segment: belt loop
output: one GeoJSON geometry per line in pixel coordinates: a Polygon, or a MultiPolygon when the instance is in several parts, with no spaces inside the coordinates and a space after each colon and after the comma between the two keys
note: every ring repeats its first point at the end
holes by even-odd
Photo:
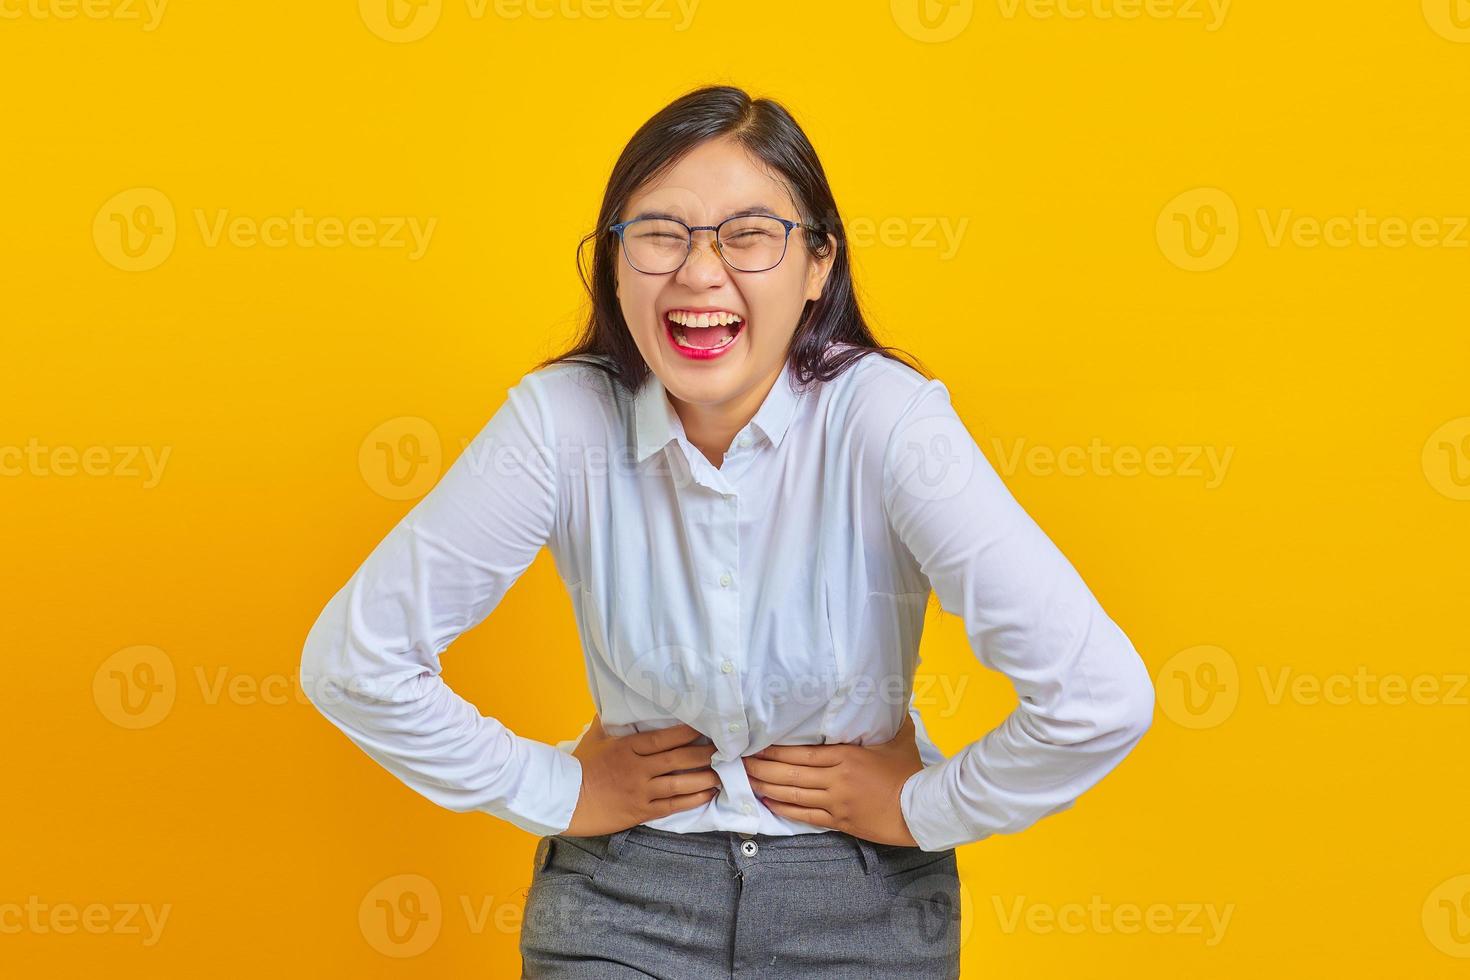
{"type": "Polygon", "coordinates": [[[853,836],[854,840],[857,844],[864,867],[865,874],[870,874],[879,869],[880,866],[876,850],[873,843],[863,838],[853,836]]]}
{"type": "Polygon", "coordinates": [[[615,857],[620,851],[628,836],[636,829],[636,825],[632,827],[611,834],[607,841],[606,850],[607,857],[615,857]]]}

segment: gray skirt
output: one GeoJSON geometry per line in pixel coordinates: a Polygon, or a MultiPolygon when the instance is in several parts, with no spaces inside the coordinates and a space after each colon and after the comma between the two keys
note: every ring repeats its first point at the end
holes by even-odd
{"type": "Polygon", "coordinates": [[[954,849],[928,853],[918,848],[875,843],[838,831],[782,836],[716,831],[681,834],[640,825],[612,834],[589,837],[557,835],[542,838],[537,846],[520,936],[523,979],[549,978],[702,980],[706,978],[958,978],[961,929],[960,886],[954,849]]]}

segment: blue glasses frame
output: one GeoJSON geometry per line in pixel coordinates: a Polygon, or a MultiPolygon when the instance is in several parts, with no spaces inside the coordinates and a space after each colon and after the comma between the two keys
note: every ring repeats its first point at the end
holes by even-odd
{"type": "Polygon", "coordinates": [[[679,271],[687,261],[693,250],[693,236],[695,231],[708,230],[715,232],[713,244],[715,252],[731,270],[739,272],[764,272],[779,266],[788,250],[790,233],[796,228],[815,229],[811,224],[782,218],[774,215],[761,214],[757,215],[735,215],[713,226],[690,226],[676,218],[637,218],[611,225],[607,231],[617,234],[623,255],[632,269],[646,275],[668,275],[679,271]],[[777,221],[786,229],[781,256],[771,265],[763,269],[752,270],[738,268],[724,256],[719,229],[728,222],[752,217],[764,217],[777,221]],[[634,265],[628,255],[623,233],[626,228],[635,223],[644,220],[671,221],[685,227],[689,234],[685,257],[674,269],[660,273],[647,272],[634,265]]]}

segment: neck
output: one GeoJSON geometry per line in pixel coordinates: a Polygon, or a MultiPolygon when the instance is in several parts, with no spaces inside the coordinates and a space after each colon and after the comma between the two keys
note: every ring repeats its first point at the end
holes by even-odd
{"type": "Polygon", "coordinates": [[[669,394],[669,399],[682,423],[686,437],[716,468],[720,468],[725,454],[737,433],[750,422],[778,379],[783,376],[786,366],[783,362],[777,371],[734,398],[721,404],[710,406],[684,402],[669,394]]]}

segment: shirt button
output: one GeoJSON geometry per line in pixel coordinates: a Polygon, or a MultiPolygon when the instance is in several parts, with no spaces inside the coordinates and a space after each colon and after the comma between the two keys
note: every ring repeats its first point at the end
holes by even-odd
{"type": "Polygon", "coordinates": [[[750,814],[754,812],[754,808],[752,804],[748,803],[742,804],[742,811],[746,814],[750,814]]]}
{"type": "Polygon", "coordinates": [[[748,448],[751,444],[751,440],[748,436],[744,436],[739,439],[738,444],[740,448],[748,448]]]}
{"type": "Polygon", "coordinates": [[[732,733],[740,731],[742,726],[739,722],[730,722],[727,727],[728,731],[732,733]]]}
{"type": "Polygon", "coordinates": [[[721,668],[720,668],[722,672],[728,674],[734,672],[734,666],[733,662],[729,660],[722,661],[721,668]]]}
{"type": "Polygon", "coordinates": [[[727,572],[722,574],[720,577],[719,582],[722,587],[728,587],[732,581],[731,575],[727,572]]]}

